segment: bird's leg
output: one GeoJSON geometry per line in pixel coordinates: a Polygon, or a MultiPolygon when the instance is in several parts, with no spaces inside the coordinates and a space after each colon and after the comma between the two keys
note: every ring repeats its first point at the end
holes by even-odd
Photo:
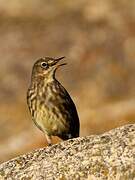
{"type": "Polygon", "coordinates": [[[51,136],[50,136],[47,134],[45,134],[46,139],[49,147],[50,146],[52,145],[52,140],[51,136]]]}

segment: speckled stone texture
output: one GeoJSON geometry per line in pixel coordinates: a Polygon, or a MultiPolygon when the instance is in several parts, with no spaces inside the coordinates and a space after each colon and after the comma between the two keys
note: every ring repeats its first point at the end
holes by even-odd
{"type": "Polygon", "coordinates": [[[74,139],[57,144],[47,148],[39,149],[24,155],[22,155],[14,159],[4,163],[0,165],[0,179],[9,179],[13,180],[24,179],[31,179],[35,180],[46,179],[69,179],[91,179],[89,180],[98,179],[131,179],[131,180],[135,178],[135,125],[131,124],[118,128],[114,129],[108,132],[101,135],[95,135],[74,139]]]}

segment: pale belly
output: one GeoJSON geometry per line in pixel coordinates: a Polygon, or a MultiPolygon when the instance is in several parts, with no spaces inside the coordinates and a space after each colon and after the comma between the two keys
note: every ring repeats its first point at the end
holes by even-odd
{"type": "Polygon", "coordinates": [[[43,132],[49,134],[47,135],[52,135],[56,136],[64,132],[64,134],[67,130],[68,131],[67,123],[65,121],[62,116],[61,117],[59,113],[59,116],[54,115],[54,113],[51,113],[47,110],[46,112],[44,108],[40,108],[36,113],[36,116],[34,121],[36,121],[36,123],[43,132]]]}

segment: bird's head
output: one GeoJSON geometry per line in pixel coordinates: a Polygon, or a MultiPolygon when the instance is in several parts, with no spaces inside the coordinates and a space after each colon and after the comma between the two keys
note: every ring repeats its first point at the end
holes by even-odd
{"type": "Polygon", "coordinates": [[[59,67],[67,64],[65,63],[61,63],[59,62],[65,58],[65,57],[56,58],[46,57],[45,58],[41,58],[35,62],[35,63],[33,67],[32,74],[33,77],[38,77],[53,78],[55,75],[55,73],[58,68],[59,67]]]}

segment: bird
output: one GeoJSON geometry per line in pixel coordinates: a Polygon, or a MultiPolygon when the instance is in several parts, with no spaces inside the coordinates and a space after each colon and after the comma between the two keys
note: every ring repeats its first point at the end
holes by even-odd
{"type": "Polygon", "coordinates": [[[34,64],[32,69],[31,82],[27,92],[27,102],[28,106],[32,119],[37,127],[44,133],[47,141],[48,145],[52,145],[52,136],[56,136],[62,139],[62,140],[66,140],[74,138],[79,137],[80,125],[79,117],[77,111],[76,107],[72,99],[67,91],[56,78],[56,72],[58,68],[67,64],[66,62],[61,63],[61,61],[66,57],[62,56],[64,57],[55,58],[49,57],[44,57],[37,60],[34,64]]]}

